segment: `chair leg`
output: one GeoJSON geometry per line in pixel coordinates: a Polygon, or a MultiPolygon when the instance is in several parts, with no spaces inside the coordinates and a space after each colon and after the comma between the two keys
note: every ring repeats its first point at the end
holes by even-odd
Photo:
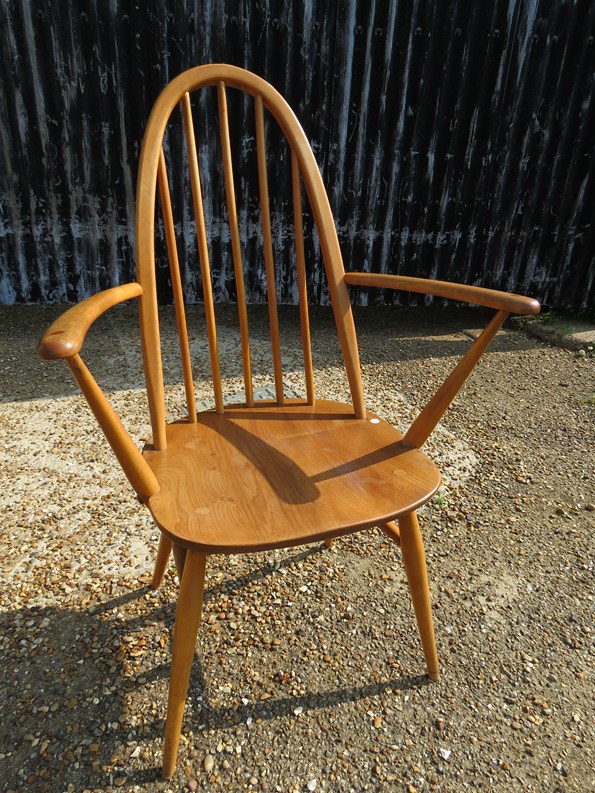
{"type": "Polygon", "coordinates": [[[151,585],[152,589],[157,589],[159,587],[163,580],[173,543],[163,532],[160,537],[157,556],[154,569],[151,585]]]}
{"type": "Polygon", "coordinates": [[[395,542],[400,546],[400,533],[399,526],[393,521],[383,524],[379,527],[385,535],[395,542]]]}
{"type": "Polygon", "coordinates": [[[174,544],[173,547],[173,552],[175,564],[179,580],[181,582],[183,575],[187,551],[184,547],[174,544]]]}
{"type": "Polygon", "coordinates": [[[425,555],[423,544],[416,513],[412,512],[399,518],[398,522],[399,527],[401,551],[409,585],[414,610],[419,630],[429,678],[436,682],[440,678],[434,633],[425,555]]]}
{"type": "Polygon", "coordinates": [[[188,550],[176,610],[168,705],[164,745],[162,773],[164,779],[171,777],[177,762],[177,753],[190,674],[202,609],[206,554],[193,550],[188,550]]]}

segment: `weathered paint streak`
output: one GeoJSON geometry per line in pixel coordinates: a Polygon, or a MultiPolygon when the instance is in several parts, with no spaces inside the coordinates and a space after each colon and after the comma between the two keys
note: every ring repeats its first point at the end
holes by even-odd
{"type": "MultiPolygon", "coordinates": [[[[87,0],[64,13],[49,0],[0,3],[0,303],[70,301],[134,277],[133,228],[136,167],[144,123],[159,91],[173,75],[199,62],[226,61],[253,69],[275,84],[296,110],[313,145],[327,183],[347,267],[451,279],[529,292],[553,306],[592,307],[595,300],[595,159],[592,152],[595,135],[595,5],[589,0],[445,0],[353,0],[232,3],[227,0],[181,0],[174,5],[155,0],[135,5],[87,0]]],[[[265,298],[258,202],[249,197],[254,173],[254,130],[250,107],[231,99],[238,146],[234,156],[248,296],[254,302],[265,298]]],[[[201,99],[195,110],[215,292],[219,300],[234,299],[228,227],[222,208],[220,152],[208,153],[207,140],[218,128],[206,119],[213,102],[201,99]]],[[[295,303],[296,292],[288,158],[267,122],[271,171],[280,168],[272,213],[279,300],[295,303]]],[[[187,175],[171,181],[185,287],[190,301],[201,299],[194,224],[187,175]]],[[[327,301],[315,234],[308,250],[310,292],[313,301],[327,301]]],[[[175,172],[185,173],[184,142],[172,132],[165,150],[175,172]]],[[[171,299],[165,257],[161,254],[157,279],[163,300],[171,299]]],[[[355,299],[365,303],[369,296],[355,290],[355,299]]]]}

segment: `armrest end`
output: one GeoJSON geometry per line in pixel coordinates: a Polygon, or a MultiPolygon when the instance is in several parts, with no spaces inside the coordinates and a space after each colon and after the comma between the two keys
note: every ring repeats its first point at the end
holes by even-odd
{"type": "Polygon", "coordinates": [[[38,356],[45,360],[55,360],[69,358],[79,353],[88,330],[92,323],[108,309],[120,303],[139,296],[142,292],[142,287],[134,282],[105,290],[82,301],[66,311],[52,323],[39,342],[37,349],[38,356]]]}
{"type": "MultiPolygon", "coordinates": [[[[67,358],[76,354],[80,351],[81,345],[77,345],[73,339],[65,336],[65,330],[53,328],[57,320],[46,332],[38,344],[37,351],[38,357],[44,360],[58,360],[67,358]]],[[[59,319],[62,319],[63,315],[59,319]]]]}

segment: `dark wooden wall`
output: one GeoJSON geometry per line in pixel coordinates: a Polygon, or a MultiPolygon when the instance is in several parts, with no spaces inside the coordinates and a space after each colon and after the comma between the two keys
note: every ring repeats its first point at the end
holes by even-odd
{"type": "MultiPolygon", "coordinates": [[[[347,267],[451,279],[531,293],[553,307],[593,307],[595,300],[595,161],[592,153],[595,140],[595,4],[590,0],[330,0],[244,0],[138,0],[6,0],[0,6],[0,303],[74,301],[99,289],[134,278],[133,228],[136,167],[144,124],[153,101],[169,79],[189,66],[220,60],[247,67],[267,78],[289,99],[312,142],[329,190],[347,267]]],[[[291,301],[293,292],[289,279],[282,298],[291,301]]],[[[250,288],[252,300],[262,300],[262,289],[250,288]]],[[[310,285],[321,282],[314,262],[310,285]]],[[[324,301],[324,290],[313,289],[313,299],[324,301]]],[[[199,296],[190,278],[190,299],[199,296]]],[[[169,298],[163,278],[162,297],[169,298]]],[[[251,283],[263,281],[257,271],[251,283]]]]}

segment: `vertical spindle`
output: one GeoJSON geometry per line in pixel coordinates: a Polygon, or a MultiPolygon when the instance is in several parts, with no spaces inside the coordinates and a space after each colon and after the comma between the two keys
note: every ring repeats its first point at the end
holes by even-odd
{"type": "Polygon", "coordinates": [[[182,101],[193,201],[196,221],[197,237],[205,313],[215,400],[216,413],[224,413],[220,365],[218,349],[209,257],[201,187],[198,159],[190,99],[189,94],[185,93],[182,101]]]}
{"type": "Polygon", "coordinates": [[[284,405],[283,379],[278,318],[275,274],[273,254],[267,167],[266,162],[266,152],[263,104],[261,95],[255,97],[255,112],[257,155],[264,253],[268,304],[276,398],[278,405],[284,405]]]}
{"type": "Polygon", "coordinates": [[[296,153],[292,150],[291,156],[292,174],[292,186],[294,217],[296,257],[300,318],[307,398],[307,403],[313,406],[315,399],[309,320],[303,229],[302,198],[301,178],[298,159],[296,153]]]}
{"type": "Polygon", "coordinates": [[[235,277],[242,350],[242,358],[246,399],[246,404],[250,407],[254,406],[250,353],[248,321],[243,268],[236,202],[230,139],[228,110],[225,84],[222,80],[217,87],[224,174],[235,277]]]}
{"type": "Polygon", "coordinates": [[[188,335],[183,292],[181,280],[178,253],[165,158],[163,147],[160,151],[158,170],[158,180],[164,223],[170,270],[178,334],[189,422],[196,423],[196,409],[188,335]]]}

